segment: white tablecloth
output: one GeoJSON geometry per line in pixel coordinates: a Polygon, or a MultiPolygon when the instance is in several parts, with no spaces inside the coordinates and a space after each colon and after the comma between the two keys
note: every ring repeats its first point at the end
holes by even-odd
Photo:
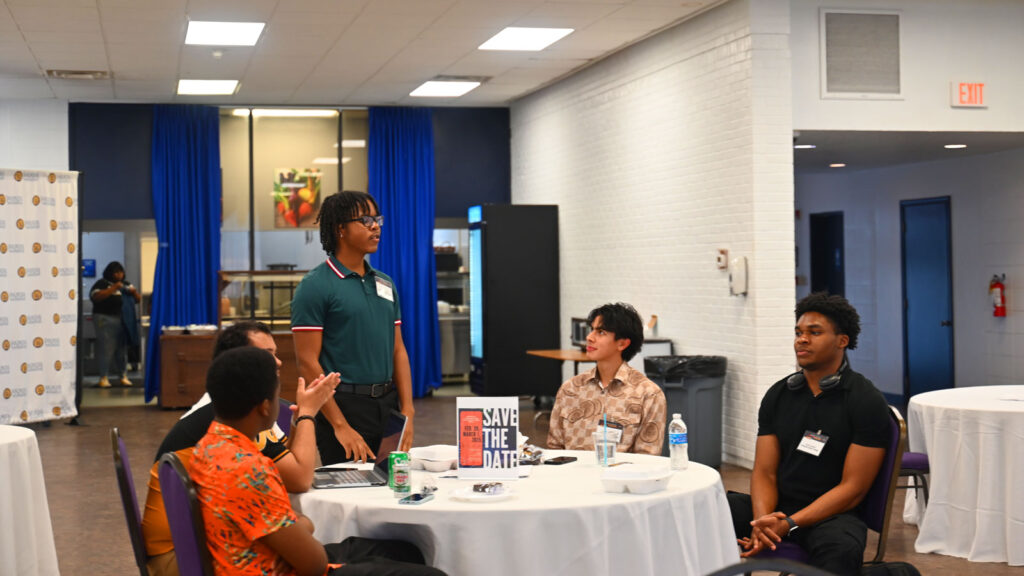
{"type": "MultiPolygon", "coordinates": [[[[547,451],[546,456],[574,455],[579,461],[561,466],[534,466],[529,477],[506,483],[515,492],[512,498],[500,502],[468,503],[449,498],[451,491],[474,483],[455,479],[437,479],[438,490],[434,501],[415,506],[399,505],[388,487],[317,490],[291,497],[296,510],[310,517],[316,526],[315,537],[325,543],[338,542],[349,536],[404,539],[419,546],[430,564],[453,576],[550,574],[589,576],[631,576],[677,574],[703,575],[739,560],[729,509],[719,474],[714,469],[692,462],[687,470],[676,472],[665,491],[643,495],[604,492],[593,452],[547,451]]],[[[668,468],[667,457],[621,454],[618,460],[636,463],[662,463],[668,468]]],[[[418,490],[428,472],[413,471],[413,488],[418,490]]]]}
{"type": "Polygon", "coordinates": [[[916,517],[920,532],[915,544],[916,552],[947,554],[978,562],[1006,562],[1014,566],[1024,565],[1024,386],[978,386],[935,391],[913,396],[910,401],[908,422],[910,450],[927,453],[930,465],[929,500],[924,510],[915,509],[915,503],[907,503],[905,518],[916,517]]]}
{"type": "Polygon", "coordinates": [[[24,427],[0,425],[0,574],[21,576],[58,574],[58,566],[38,445],[33,431],[24,427]]]}

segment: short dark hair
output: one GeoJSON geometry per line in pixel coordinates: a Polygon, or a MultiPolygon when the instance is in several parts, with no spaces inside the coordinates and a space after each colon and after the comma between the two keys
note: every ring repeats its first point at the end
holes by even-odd
{"type": "Polygon", "coordinates": [[[366,193],[355,191],[340,191],[324,199],[316,220],[320,227],[320,238],[323,249],[329,255],[334,255],[337,249],[338,229],[345,222],[369,213],[376,210],[379,215],[379,207],[373,197],[366,193]]]}
{"type": "Polygon", "coordinates": [[[641,349],[644,341],[642,320],[637,312],[631,305],[624,303],[609,303],[592,310],[588,316],[587,323],[592,326],[597,317],[601,316],[601,325],[605,330],[614,333],[616,340],[626,338],[630,339],[630,344],[622,351],[622,359],[629,362],[641,349]]]}
{"type": "Polygon", "coordinates": [[[224,352],[231,349],[246,346],[251,346],[250,337],[250,333],[257,332],[272,335],[270,328],[262,322],[249,320],[236,323],[220,331],[215,342],[213,354],[213,358],[216,358],[224,352]]]}
{"type": "Polygon", "coordinates": [[[830,294],[825,291],[810,294],[798,302],[795,309],[795,317],[798,322],[800,317],[809,312],[816,312],[828,318],[837,334],[847,335],[849,339],[847,349],[851,350],[856,349],[858,336],[860,332],[860,318],[858,313],[844,296],[830,294]]]}
{"type": "Polygon", "coordinates": [[[125,269],[121,263],[117,261],[112,261],[106,265],[103,272],[102,277],[109,282],[114,282],[114,274],[118,272],[125,273],[125,269]]]}
{"type": "Polygon", "coordinates": [[[246,346],[228,350],[214,359],[207,373],[206,388],[210,396],[215,415],[219,418],[230,420],[238,420],[246,416],[264,400],[273,400],[278,387],[277,366],[274,358],[268,351],[253,347],[246,346]]]}

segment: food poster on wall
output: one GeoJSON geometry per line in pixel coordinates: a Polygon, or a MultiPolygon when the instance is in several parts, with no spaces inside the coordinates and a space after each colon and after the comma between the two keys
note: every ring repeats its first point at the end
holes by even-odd
{"type": "Polygon", "coordinates": [[[317,169],[308,169],[283,168],[277,169],[273,187],[274,215],[275,228],[316,228],[315,220],[320,208],[321,194],[322,173],[317,169]]]}
{"type": "Polygon", "coordinates": [[[509,480],[519,478],[517,445],[519,410],[517,397],[480,398],[476,397],[458,397],[457,402],[458,466],[458,477],[462,479],[470,478],[474,479],[509,480]]]}

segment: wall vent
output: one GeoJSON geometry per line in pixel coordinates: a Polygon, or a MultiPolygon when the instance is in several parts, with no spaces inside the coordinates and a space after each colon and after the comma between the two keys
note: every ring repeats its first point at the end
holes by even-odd
{"type": "Polygon", "coordinates": [[[901,44],[900,13],[891,11],[858,11],[823,9],[821,13],[821,89],[823,98],[902,99],[900,50],[901,44]]]}

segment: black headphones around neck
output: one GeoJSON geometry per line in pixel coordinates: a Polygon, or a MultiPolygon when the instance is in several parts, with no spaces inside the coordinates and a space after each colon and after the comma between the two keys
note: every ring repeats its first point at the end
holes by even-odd
{"type": "MultiPolygon", "coordinates": [[[[826,391],[835,387],[840,383],[842,375],[849,367],[848,361],[844,353],[843,360],[839,368],[838,372],[823,378],[819,382],[819,386],[822,391],[826,391]]],[[[806,383],[806,378],[802,370],[788,377],[787,382],[787,387],[791,390],[797,390],[803,387],[806,383]]]]}

